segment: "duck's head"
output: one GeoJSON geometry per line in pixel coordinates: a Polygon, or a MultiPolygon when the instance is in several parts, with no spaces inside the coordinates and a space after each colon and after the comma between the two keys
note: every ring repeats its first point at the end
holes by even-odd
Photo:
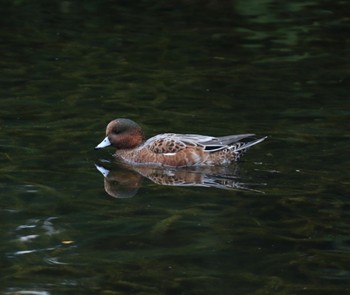
{"type": "Polygon", "coordinates": [[[96,146],[95,149],[99,149],[104,148],[108,146],[112,146],[118,149],[131,149],[136,147],[141,144],[144,140],[144,135],[142,130],[139,125],[130,119],[121,118],[113,120],[107,125],[106,130],[106,136],[101,143],[96,146]]]}

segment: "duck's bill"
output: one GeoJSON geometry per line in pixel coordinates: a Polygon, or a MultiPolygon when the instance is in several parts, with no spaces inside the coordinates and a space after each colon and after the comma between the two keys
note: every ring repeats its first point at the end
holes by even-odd
{"type": "Polygon", "coordinates": [[[107,136],[102,142],[95,147],[95,149],[99,149],[104,148],[111,145],[111,143],[109,139],[108,138],[107,136]]]}

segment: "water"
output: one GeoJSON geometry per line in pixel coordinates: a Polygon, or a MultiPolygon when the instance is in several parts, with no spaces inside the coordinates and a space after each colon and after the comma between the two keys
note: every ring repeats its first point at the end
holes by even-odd
{"type": "Polygon", "coordinates": [[[187,1],[158,2],[64,1],[9,1],[1,8],[0,141],[1,170],[0,179],[0,229],[1,293],[7,294],[346,294],[350,288],[349,193],[348,125],[349,119],[348,78],[349,42],[348,3],[344,1],[298,1],[282,4],[277,1],[237,1],[233,2],[187,1]],[[167,176],[191,178],[221,176],[219,183],[229,185],[224,188],[199,186],[195,183],[184,186],[161,185],[150,171],[133,171],[112,163],[111,151],[93,151],[93,147],[102,140],[106,124],[116,117],[128,117],[139,123],[149,136],[164,132],[195,133],[214,135],[254,132],[269,139],[248,151],[239,164],[222,171],[167,172],[167,176]],[[108,180],[94,166],[101,163],[112,171],[108,180]]]}

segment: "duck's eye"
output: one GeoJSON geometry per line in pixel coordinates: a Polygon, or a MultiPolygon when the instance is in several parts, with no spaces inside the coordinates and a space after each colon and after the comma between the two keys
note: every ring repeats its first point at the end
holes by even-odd
{"type": "Polygon", "coordinates": [[[119,134],[124,133],[127,129],[123,126],[118,125],[120,126],[115,126],[115,128],[113,128],[112,133],[115,134],[119,134]]]}
{"type": "Polygon", "coordinates": [[[113,133],[116,134],[120,134],[124,132],[125,130],[123,128],[119,128],[117,129],[113,129],[113,133]]]}

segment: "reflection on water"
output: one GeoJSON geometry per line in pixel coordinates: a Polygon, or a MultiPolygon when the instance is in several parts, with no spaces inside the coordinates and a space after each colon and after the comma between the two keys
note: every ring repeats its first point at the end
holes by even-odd
{"type": "Polygon", "coordinates": [[[104,178],[104,188],[107,193],[111,196],[117,198],[126,198],[133,197],[137,192],[141,185],[142,180],[142,176],[136,172],[128,169],[118,169],[110,170],[102,165],[102,163],[98,163],[100,164],[95,164],[96,168],[103,174],[104,178]]]}
{"type": "Polygon", "coordinates": [[[105,190],[110,196],[118,198],[124,198],[133,197],[137,192],[142,183],[142,179],[146,178],[159,185],[178,186],[188,186],[209,187],[221,189],[262,192],[254,188],[265,185],[261,183],[245,183],[244,180],[237,176],[235,165],[227,166],[188,167],[184,168],[159,167],[143,165],[135,166],[131,166],[123,164],[114,164],[108,161],[101,160],[95,164],[97,170],[101,172],[104,177],[104,186],[105,190]]]}

